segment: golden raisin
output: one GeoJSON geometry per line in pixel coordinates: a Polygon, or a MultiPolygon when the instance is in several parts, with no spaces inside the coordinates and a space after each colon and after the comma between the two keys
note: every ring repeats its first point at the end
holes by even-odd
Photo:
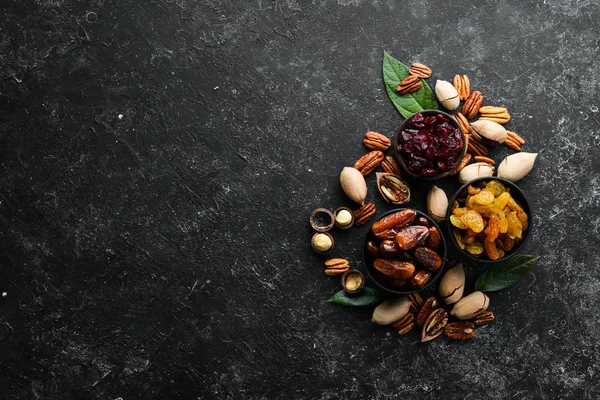
{"type": "Polygon", "coordinates": [[[483,190],[473,196],[474,202],[478,204],[484,205],[488,205],[493,203],[495,198],[494,194],[490,191],[486,190],[483,190]]]}
{"type": "Polygon", "coordinates": [[[451,215],[450,217],[450,221],[452,225],[460,229],[467,229],[467,225],[464,223],[462,219],[454,215],[451,215]]]}
{"type": "Polygon", "coordinates": [[[485,241],[484,242],[484,250],[487,256],[492,260],[496,260],[499,258],[499,254],[495,244],[493,241],[489,241],[487,240],[485,241]]]}
{"type": "Polygon", "coordinates": [[[466,251],[471,254],[475,255],[479,255],[483,253],[483,244],[478,240],[477,240],[472,243],[466,246],[466,251]]]}
{"type": "Polygon", "coordinates": [[[500,219],[498,215],[494,214],[489,217],[487,230],[486,241],[494,242],[498,236],[500,232],[500,226],[501,224],[500,219]]]}
{"type": "Polygon", "coordinates": [[[484,230],[484,222],[482,217],[477,211],[473,210],[469,210],[463,217],[461,217],[466,226],[476,232],[478,233],[484,230]]]}
{"type": "Polygon", "coordinates": [[[490,191],[497,197],[502,194],[505,190],[505,188],[501,181],[495,180],[490,180],[486,185],[486,190],[490,191]]]}

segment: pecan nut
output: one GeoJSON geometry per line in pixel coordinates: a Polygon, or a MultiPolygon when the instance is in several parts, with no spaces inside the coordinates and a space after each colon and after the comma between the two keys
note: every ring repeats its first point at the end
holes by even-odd
{"type": "Polygon", "coordinates": [[[386,173],[376,172],[378,189],[386,202],[399,205],[410,201],[410,188],[402,179],[390,173],[386,173]]]}
{"type": "Polygon", "coordinates": [[[375,204],[371,202],[372,203],[367,203],[358,209],[354,211],[354,221],[355,219],[354,225],[359,226],[364,224],[374,216],[376,212],[375,204]]]}
{"type": "Polygon", "coordinates": [[[390,156],[386,156],[383,160],[380,165],[384,172],[390,173],[398,177],[402,177],[400,168],[394,158],[390,156]]]}
{"type": "Polygon", "coordinates": [[[383,151],[375,150],[368,153],[363,156],[354,164],[354,168],[358,170],[363,176],[366,176],[377,168],[381,163],[384,158],[383,151]]]}
{"type": "Polygon", "coordinates": [[[448,315],[446,311],[440,308],[438,308],[430,313],[424,323],[422,327],[421,336],[421,342],[424,342],[432,340],[438,337],[443,331],[448,322],[448,315]]]}
{"type": "Polygon", "coordinates": [[[483,103],[484,99],[480,91],[473,91],[466,100],[464,104],[462,109],[462,113],[465,117],[469,119],[473,119],[477,114],[483,103]]]}
{"type": "Polygon", "coordinates": [[[349,270],[350,266],[349,262],[345,259],[341,258],[332,258],[324,262],[325,268],[324,273],[329,276],[334,276],[341,275],[349,270]]]}
{"type": "Polygon", "coordinates": [[[398,330],[398,335],[403,335],[407,333],[413,328],[415,324],[414,319],[414,313],[410,312],[408,312],[405,316],[400,319],[392,324],[393,328],[398,330]]]}
{"type": "Polygon", "coordinates": [[[470,93],[470,81],[467,75],[455,75],[453,81],[453,85],[457,91],[459,95],[459,100],[465,100],[469,97],[470,93]]]}
{"type": "Polygon", "coordinates": [[[474,337],[474,324],[470,322],[461,321],[463,322],[452,322],[447,324],[444,328],[444,334],[448,337],[452,339],[461,340],[466,340],[470,339],[474,337]]]}
{"type": "Polygon", "coordinates": [[[377,132],[370,131],[365,134],[365,138],[363,139],[363,143],[368,149],[373,150],[379,150],[384,151],[388,149],[391,144],[391,140],[385,136],[377,132]]]}
{"type": "Polygon", "coordinates": [[[480,326],[488,324],[494,321],[495,319],[493,312],[489,311],[486,311],[479,313],[475,316],[473,320],[473,324],[476,326],[480,326]]]}
{"type": "Polygon", "coordinates": [[[480,117],[479,119],[488,120],[501,124],[505,124],[511,119],[510,115],[505,107],[485,106],[479,109],[480,117]]]}
{"type": "Polygon", "coordinates": [[[416,324],[421,327],[425,321],[432,311],[438,308],[438,301],[434,296],[430,296],[423,304],[419,310],[416,316],[416,324]]]}
{"type": "Polygon", "coordinates": [[[465,135],[469,133],[470,129],[470,125],[468,121],[464,115],[460,112],[459,112],[455,115],[455,119],[464,133],[465,133],[465,135]]]}
{"type": "Polygon", "coordinates": [[[525,144],[525,140],[516,133],[511,131],[508,131],[507,129],[507,138],[509,138],[515,141],[516,141],[521,145],[525,144]]]}
{"type": "Polygon", "coordinates": [[[400,94],[406,94],[410,93],[415,92],[420,89],[422,85],[419,76],[415,75],[409,75],[402,80],[395,90],[400,94]]]}
{"type": "Polygon", "coordinates": [[[407,296],[408,298],[412,303],[410,307],[411,312],[416,314],[418,311],[422,306],[424,302],[424,301],[421,296],[417,293],[412,293],[407,296]]]}
{"type": "Polygon", "coordinates": [[[470,153],[466,153],[457,167],[451,174],[451,175],[455,175],[459,173],[466,165],[468,165],[472,158],[472,156],[470,153]]]}
{"type": "Polygon", "coordinates": [[[431,69],[425,65],[420,63],[412,63],[409,72],[411,75],[415,75],[421,78],[425,79],[430,77],[432,73],[431,69]]]}

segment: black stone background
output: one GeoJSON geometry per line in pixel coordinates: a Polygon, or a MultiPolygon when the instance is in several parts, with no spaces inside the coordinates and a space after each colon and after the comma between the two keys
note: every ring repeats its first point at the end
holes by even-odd
{"type": "MultiPolygon", "coordinates": [[[[600,281],[598,252],[600,143],[599,85],[600,9],[597,1],[556,0],[536,1],[321,1],[275,0],[227,1],[3,0],[0,11],[0,291],[8,294],[0,300],[0,399],[288,399],[441,398],[596,399],[600,397],[599,319],[600,281]],[[520,183],[536,213],[534,231],[525,252],[543,256],[531,274],[510,289],[489,295],[498,322],[478,330],[474,341],[456,343],[444,338],[420,345],[416,332],[404,337],[370,322],[370,311],[324,303],[339,287],[339,280],[322,274],[322,259],[311,251],[308,217],[313,208],[350,205],[339,187],[338,172],[365,153],[360,141],[368,129],[392,135],[401,118],[388,99],[382,82],[381,62],[384,49],[403,62],[421,61],[435,71],[430,83],[465,73],[490,104],[507,106],[514,117],[508,126],[526,138],[525,151],[540,152],[534,171],[520,183]]],[[[360,249],[366,226],[345,232],[334,231],[337,254],[360,268],[360,249]]],[[[412,182],[414,207],[424,211],[424,196],[431,183],[412,182]]],[[[387,210],[369,176],[369,199],[376,201],[380,213],[387,210]]],[[[451,178],[439,184],[450,193],[459,186],[451,178]]],[[[510,151],[500,147],[491,153],[497,161],[510,151]]],[[[471,282],[481,267],[467,264],[471,282]]]]}

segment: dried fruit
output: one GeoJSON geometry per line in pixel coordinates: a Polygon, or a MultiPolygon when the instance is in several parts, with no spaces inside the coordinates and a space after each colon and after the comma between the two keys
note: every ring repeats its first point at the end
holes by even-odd
{"type": "Polygon", "coordinates": [[[428,193],[427,198],[427,207],[429,216],[437,222],[441,222],[445,220],[448,206],[448,199],[446,194],[443,190],[438,187],[434,185],[428,193]]]}
{"type": "Polygon", "coordinates": [[[425,79],[430,77],[432,72],[430,68],[423,64],[414,62],[416,63],[411,63],[411,68],[409,69],[409,73],[413,75],[415,75],[421,78],[425,79]]]}
{"type": "Polygon", "coordinates": [[[378,172],[376,175],[379,192],[380,192],[386,202],[399,205],[410,201],[410,188],[402,179],[390,173],[384,173],[378,172]]]}
{"type": "Polygon", "coordinates": [[[394,158],[390,156],[386,156],[380,165],[380,166],[384,172],[390,173],[398,177],[402,176],[400,168],[394,158]]]}
{"type": "Polygon", "coordinates": [[[364,286],[364,276],[359,270],[353,269],[354,270],[349,270],[345,272],[341,279],[342,288],[348,293],[353,294],[359,292],[364,286]]]}
{"type": "Polygon", "coordinates": [[[367,241],[366,245],[366,249],[369,254],[374,257],[379,257],[380,253],[380,247],[377,245],[376,245],[374,241],[367,241]]]}
{"type": "Polygon", "coordinates": [[[398,248],[405,251],[412,249],[418,245],[423,243],[427,238],[429,234],[428,228],[423,226],[410,226],[399,229],[396,235],[395,242],[398,248]]]}
{"type": "Polygon", "coordinates": [[[372,150],[376,150],[385,151],[390,147],[391,143],[390,139],[383,135],[377,132],[370,131],[365,134],[365,138],[363,139],[363,143],[368,149],[372,150]]]}
{"type": "Polygon", "coordinates": [[[479,119],[471,124],[471,134],[479,140],[488,145],[504,143],[507,137],[506,129],[501,125],[495,122],[489,120],[485,120],[479,119]]]}
{"type": "Polygon", "coordinates": [[[401,318],[409,312],[411,301],[404,297],[400,298],[390,299],[383,302],[378,306],[375,309],[372,316],[372,322],[382,325],[388,325],[401,318]]]}
{"type": "Polygon", "coordinates": [[[439,285],[439,294],[446,304],[453,304],[460,300],[464,292],[465,280],[465,273],[462,264],[459,264],[448,270],[444,275],[439,285]]]}
{"type": "Polygon", "coordinates": [[[454,306],[451,312],[451,315],[463,320],[469,319],[473,318],[476,314],[486,310],[489,304],[489,298],[483,293],[479,291],[476,291],[458,301],[454,306]]]}
{"type": "Polygon", "coordinates": [[[411,277],[408,283],[411,288],[416,289],[420,289],[424,287],[432,276],[432,274],[429,270],[420,269],[411,277]]]}
{"type": "Polygon", "coordinates": [[[376,208],[373,202],[362,205],[359,209],[354,212],[354,223],[356,226],[360,226],[364,224],[374,216],[376,212],[376,208]]]}
{"type": "MultiPolygon", "coordinates": [[[[398,230],[403,227],[411,224],[414,220],[416,216],[415,210],[410,208],[386,216],[381,219],[375,223],[372,227],[372,232],[377,236],[383,232],[391,230],[398,230]]],[[[387,239],[393,239],[398,231],[396,231],[391,238],[384,238],[387,239]]]]}
{"type": "Polygon", "coordinates": [[[436,309],[430,314],[424,323],[422,327],[421,336],[421,342],[424,342],[432,340],[439,336],[443,332],[446,325],[448,321],[448,315],[446,311],[442,309],[436,309]]]}
{"type": "Polygon", "coordinates": [[[453,84],[457,91],[459,95],[459,100],[465,100],[469,97],[470,93],[470,81],[467,75],[455,75],[453,80],[453,84]]]}
{"type": "Polygon", "coordinates": [[[344,192],[350,199],[356,203],[363,205],[367,194],[367,188],[365,180],[363,175],[357,169],[350,167],[344,167],[340,175],[340,181],[342,188],[344,192]]]}
{"type": "Polygon", "coordinates": [[[436,84],[435,89],[436,96],[444,108],[448,110],[453,110],[457,108],[460,104],[459,94],[454,86],[449,82],[441,80],[438,80],[436,84]]]}
{"type": "Polygon", "coordinates": [[[413,274],[415,270],[415,266],[411,262],[405,261],[386,259],[378,258],[373,261],[373,267],[378,271],[387,276],[394,278],[402,279],[406,279],[410,278],[413,274]]]}
{"type": "Polygon", "coordinates": [[[400,94],[406,94],[410,93],[415,92],[420,89],[422,84],[418,75],[409,75],[402,80],[395,90],[400,94]]]}
{"type": "Polygon", "coordinates": [[[381,163],[384,157],[383,151],[375,150],[368,153],[363,156],[354,164],[354,168],[358,170],[363,176],[366,176],[375,170],[381,163]]]}
{"type": "Polygon", "coordinates": [[[383,240],[379,246],[379,255],[383,258],[392,258],[400,260],[406,260],[406,261],[410,260],[406,252],[398,248],[394,240],[383,240]]]}
{"type": "Polygon", "coordinates": [[[479,162],[468,165],[461,170],[459,174],[459,181],[463,184],[480,177],[487,177],[492,176],[494,171],[494,167],[486,163],[479,162]]]}
{"type": "Polygon", "coordinates": [[[429,116],[422,113],[416,113],[406,121],[397,141],[397,150],[405,164],[407,170],[416,175],[423,177],[432,177],[453,169],[463,155],[464,144],[461,132],[456,123],[439,112],[429,116]]]}
{"type": "Polygon", "coordinates": [[[533,168],[538,153],[534,153],[520,152],[522,153],[513,154],[506,157],[498,166],[498,177],[506,179],[514,182],[518,181],[527,175],[533,168]]]}
{"type": "Polygon", "coordinates": [[[444,334],[448,337],[452,339],[461,340],[466,340],[471,339],[474,335],[474,324],[470,322],[463,321],[461,322],[452,322],[447,324],[444,328],[444,334]]]}
{"type": "Polygon", "coordinates": [[[433,296],[430,296],[423,304],[419,310],[416,316],[416,324],[421,327],[425,321],[432,311],[439,307],[437,299],[433,296]]]}
{"type": "Polygon", "coordinates": [[[436,249],[441,245],[442,240],[441,235],[438,229],[434,226],[433,226],[429,228],[429,236],[424,244],[428,247],[435,250],[436,249]]]}
{"type": "Polygon", "coordinates": [[[466,100],[463,106],[462,111],[462,115],[463,113],[467,119],[473,119],[477,114],[482,104],[484,99],[480,91],[473,91],[466,100]]]}
{"type": "Polygon", "coordinates": [[[429,248],[425,247],[419,247],[415,249],[413,254],[417,261],[423,266],[431,271],[435,271],[439,270],[442,264],[442,260],[440,256],[433,250],[429,248]]]}

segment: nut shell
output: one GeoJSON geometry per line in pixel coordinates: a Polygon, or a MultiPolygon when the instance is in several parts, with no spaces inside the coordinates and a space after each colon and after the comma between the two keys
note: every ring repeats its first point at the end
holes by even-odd
{"type": "Polygon", "coordinates": [[[365,280],[363,274],[359,270],[355,269],[350,269],[343,274],[341,279],[341,283],[342,287],[347,293],[352,294],[360,292],[363,289],[365,280]]]}
{"type": "Polygon", "coordinates": [[[507,132],[505,128],[498,123],[488,120],[484,120],[480,119],[476,121],[471,123],[471,131],[474,136],[480,138],[485,145],[491,145],[504,143],[507,137],[507,132]]]}
{"type": "Polygon", "coordinates": [[[479,313],[484,311],[488,309],[489,303],[489,298],[485,294],[480,291],[476,291],[458,301],[454,306],[451,312],[451,315],[463,320],[471,319],[472,318],[479,313]]]}
{"type": "Polygon", "coordinates": [[[339,207],[333,212],[335,226],[340,229],[348,229],[354,225],[354,214],[352,210],[350,208],[346,207],[339,207]],[[338,219],[338,214],[344,210],[350,213],[351,219],[349,223],[344,225],[339,222],[338,219]]]}
{"type": "Polygon", "coordinates": [[[388,325],[398,320],[404,316],[409,312],[411,301],[405,297],[402,298],[390,299],[383,302],[378,306],[375,309],[372,316],[372,322],[382,325],[388,325]]]}
{"type": "Polygon", "coordinates": [[[449,305],[458,302],[463,295],[465,283],[465,273],[462,264],[458,264],[446,272],[439,284],[439,293],[444,302],[449,305]]]}
{"type": "Polygon", "coordinates": [[[311,214],[310,219],[310,223],[313,229],[318,232],[325,232],[330,230],[334,225],[335,221],[334,214],[329,210],[325,208],[316,208],[311,214]],[[320,217],[326,221],[326,225],[320,225],[318,221],[320,217]]]}
{"type": "Polygon", "coordinates": [[[334,247],[334,240],[332,236],[327,232],[318,232],[313,235],[311,241],[311,245],[314,251],[320,254],[329,254],[334,247]],[[329,247],[327,248],[324,247],[327,241],[323,236],[326,236],[329,241],[329,247]]]}
{"type": "Polygon", "coordinates": [[[441,222],[445,220],[448,206],[448,198],[446,194],[443,190],[438,187],[434,185],[428,193],[427,198],[427,208],[429,216],[437,222],[441,222]]]}
{"type": "Polygon", "coordinates": [[[444,108],[448,110],[455,110],[460,104],[459,94],[454,86],[449,82],[441,80],[437,80],[435,88],[435,92],[436,96],[444,108]]]}
{"type": "Polygon", "coordinates": [[[343,190],[346,195],[353,201],[358,204],[363,205],[367,194],[367,188],[365,180],[363,175],[356,169],[352,167],[344,167],[340,175],[340,182],[343,190]]]}

